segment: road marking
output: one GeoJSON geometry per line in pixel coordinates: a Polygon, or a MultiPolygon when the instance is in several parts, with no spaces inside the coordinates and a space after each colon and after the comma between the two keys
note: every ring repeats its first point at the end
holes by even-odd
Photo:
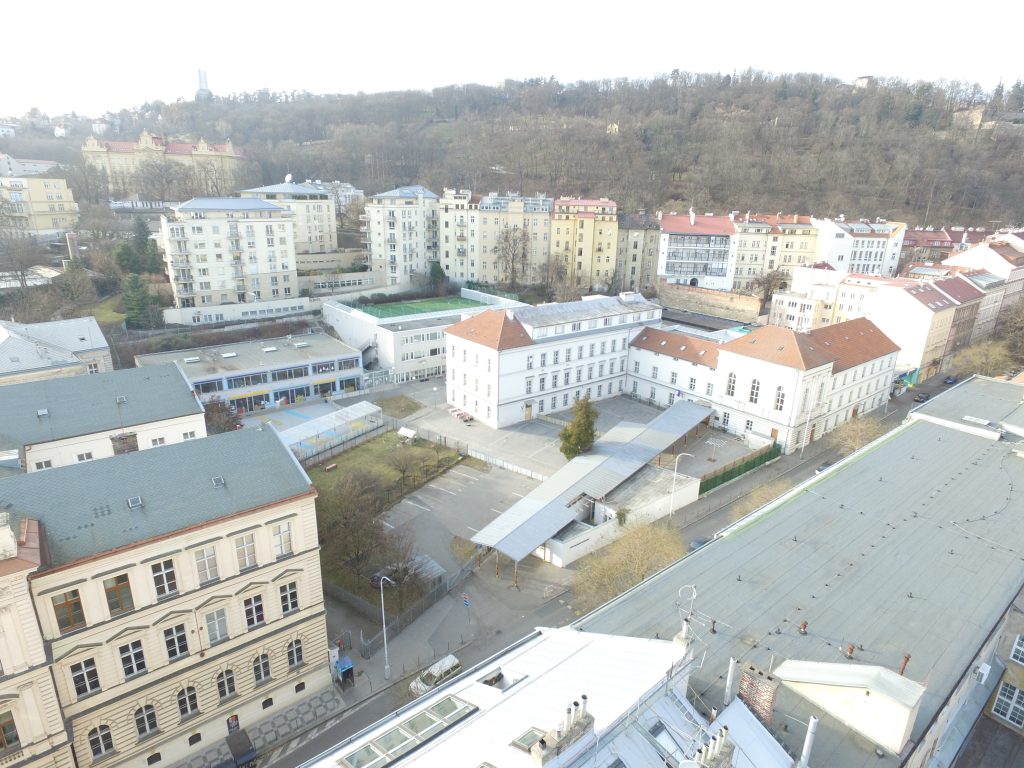
{"type": "Polygon", "coordinates": [[[450,471],[453,474],[457,474],[475,481],[479,478],[454,469],[450,471]]]}
{"type": "Polygon", "coordinates": [[[416,503],[407,498],[402,501],[409,504],[422,510],[430,512],[430,508],[416,503]]]}
{"type": "Polygon", "coordinates": [[[480,531],[478,530],[480,529],[476,529],[467,525],[466,528],[475,533],[480,531]]]}
{"type": "Polygon", "coordinates": [[[524,495],[522,494],[517,493],[513,492],[512,495],[517,497],[520,498],[524,498],[524,495]]]}
{"type": "Polygon", "coordinates": [[[457,493],[438,486],[431,486],[431,490],[435,490],[447,493],[451,495],[457,495],[457,493]]]}
{"type": "Polygon", "coordinates": [[[499,515],[503,513],[499,510],[492,508],[489,510],[499,515]]]}

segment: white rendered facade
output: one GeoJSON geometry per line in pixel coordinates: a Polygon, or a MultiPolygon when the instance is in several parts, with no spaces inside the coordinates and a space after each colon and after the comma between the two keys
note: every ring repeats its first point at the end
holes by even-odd
{"type": "Polygon", "coordinates": [[[643,299],[639,294],[621,294],[618,298],[592,297],[581,301],[484,313],[449,328],[447,332],[447,404],[464,410],[491,427],[505,427],[543,414],[567,410],[582,397],[599,400],[625,393],[628,342],[643,324],[659,321],[662,308],[643,299]]]}
{"type": "Polygon", "coordinates": [[[674,283],[710,289],[727,291],[733,288],[737,258],[738,240],[733,216],[699,216],[691,209],[688,215],[664,214],[662,218],[658,265],[658,275],[674,283]]]}
{"type": "Polygon", "coordinates": [[[296,255],[334,252],[338,249],[337,230],[337,208],[335,200],[330,192],[311,184],[288,183],[243,190],[239,195],[243,198],[263,199],[288,210],[293,213],[294,249],[296,255]]]}
{"type": "Polygon", "coordinates": [[[897,222],[858,220],[812,218],[811,222],[818,233],[818,259],[827,263],[837,271],[893,277],[897,274],[906,228],[905,223],[897,222]]]}
{"type": "Polygon", "coordinates": [[[170,216],[161,216],[162,247],[176,307],[202,309],[222,305],[299,298],[295,256],[293,214],[280,206],[258,199],[216,198],[197,198],[175,208],[170,216]]]}
{"type": "Polygon", "coordinates": [[[430,263],[438,260],[438,195],[421,186],[410,186],[375,195],[368,199],[363,217],[368,248],[370,270],[383,276],[385,285],[414,289],[429,279],[430,263]]]}

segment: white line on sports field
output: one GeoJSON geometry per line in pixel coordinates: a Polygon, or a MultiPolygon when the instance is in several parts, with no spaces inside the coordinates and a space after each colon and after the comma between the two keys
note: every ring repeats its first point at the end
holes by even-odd
{"type": "Polygon", "coordinates": [[[463,472],[454,469],[449,471],[452,474],[456,474],[470,479],[475,481],[478,478],[463,472]]]}
{"type": "Polygon", "coordinates": [[[425,511],[432,511],[428,507],[418,504],[408,499],[404,499],[403,501],[413,506],[425,511]]]}

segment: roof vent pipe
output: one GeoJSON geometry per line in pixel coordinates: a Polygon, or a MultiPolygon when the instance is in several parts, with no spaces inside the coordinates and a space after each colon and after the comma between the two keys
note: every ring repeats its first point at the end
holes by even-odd
{"type": "Polygon", "coordinates": [[[572,708],[567,706],[566,710],[564,726],[564,731],[567,732],[571,729],[572,723],[572,708]]]}
{"type": "Polygon", "coordinates": [[[808,723],[808,727],[800,759],[798,764],[798,768],[808,768],[810,756],[813,746],[816,730],[818,723],[818,718],[811,716],[808,723]]]}
{"type": "Polygon", "coordinates": [[[693,207],[691,206],[689,210],[690,225],[693,226],[695,225],[695,212],[693,207]]]}
{"type": "Polygon", "coordinates": [[[909,662],[911,659],[911,654],[907,653],[903,657],[899,672],[900,676],[904,676],[905,671],[909,662]]]}
{"type": "Polygon", "coordinates": [[[573,701],[573,705],[572,723],[574,727],[580,722],[580,706],[578,701],[573,701]]]}
{"type": "Polygon", "coordinates": [[[724,706],[728,706],[732,699],[732,690],[734,682],[737,665],[737,659],[730,657],[723,700],[724,706]]]}
{"type": "Polygon", "coordinates": [[[581,718],[586,718],[587,712],[588,697],[585,693],[581,697],[581,710],[580,714],[581,718]]]}

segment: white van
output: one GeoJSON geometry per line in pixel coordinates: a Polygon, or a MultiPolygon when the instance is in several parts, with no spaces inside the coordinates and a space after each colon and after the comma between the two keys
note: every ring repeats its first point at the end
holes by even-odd
{"type": "Polygon", "coordinates": [[[419,696],[440,685],[458,674],[462,671],[462,665],[454,655],[449,654],[433,664],[417,676],[410,684],[409,689],[414,696],[419,696]]]}

